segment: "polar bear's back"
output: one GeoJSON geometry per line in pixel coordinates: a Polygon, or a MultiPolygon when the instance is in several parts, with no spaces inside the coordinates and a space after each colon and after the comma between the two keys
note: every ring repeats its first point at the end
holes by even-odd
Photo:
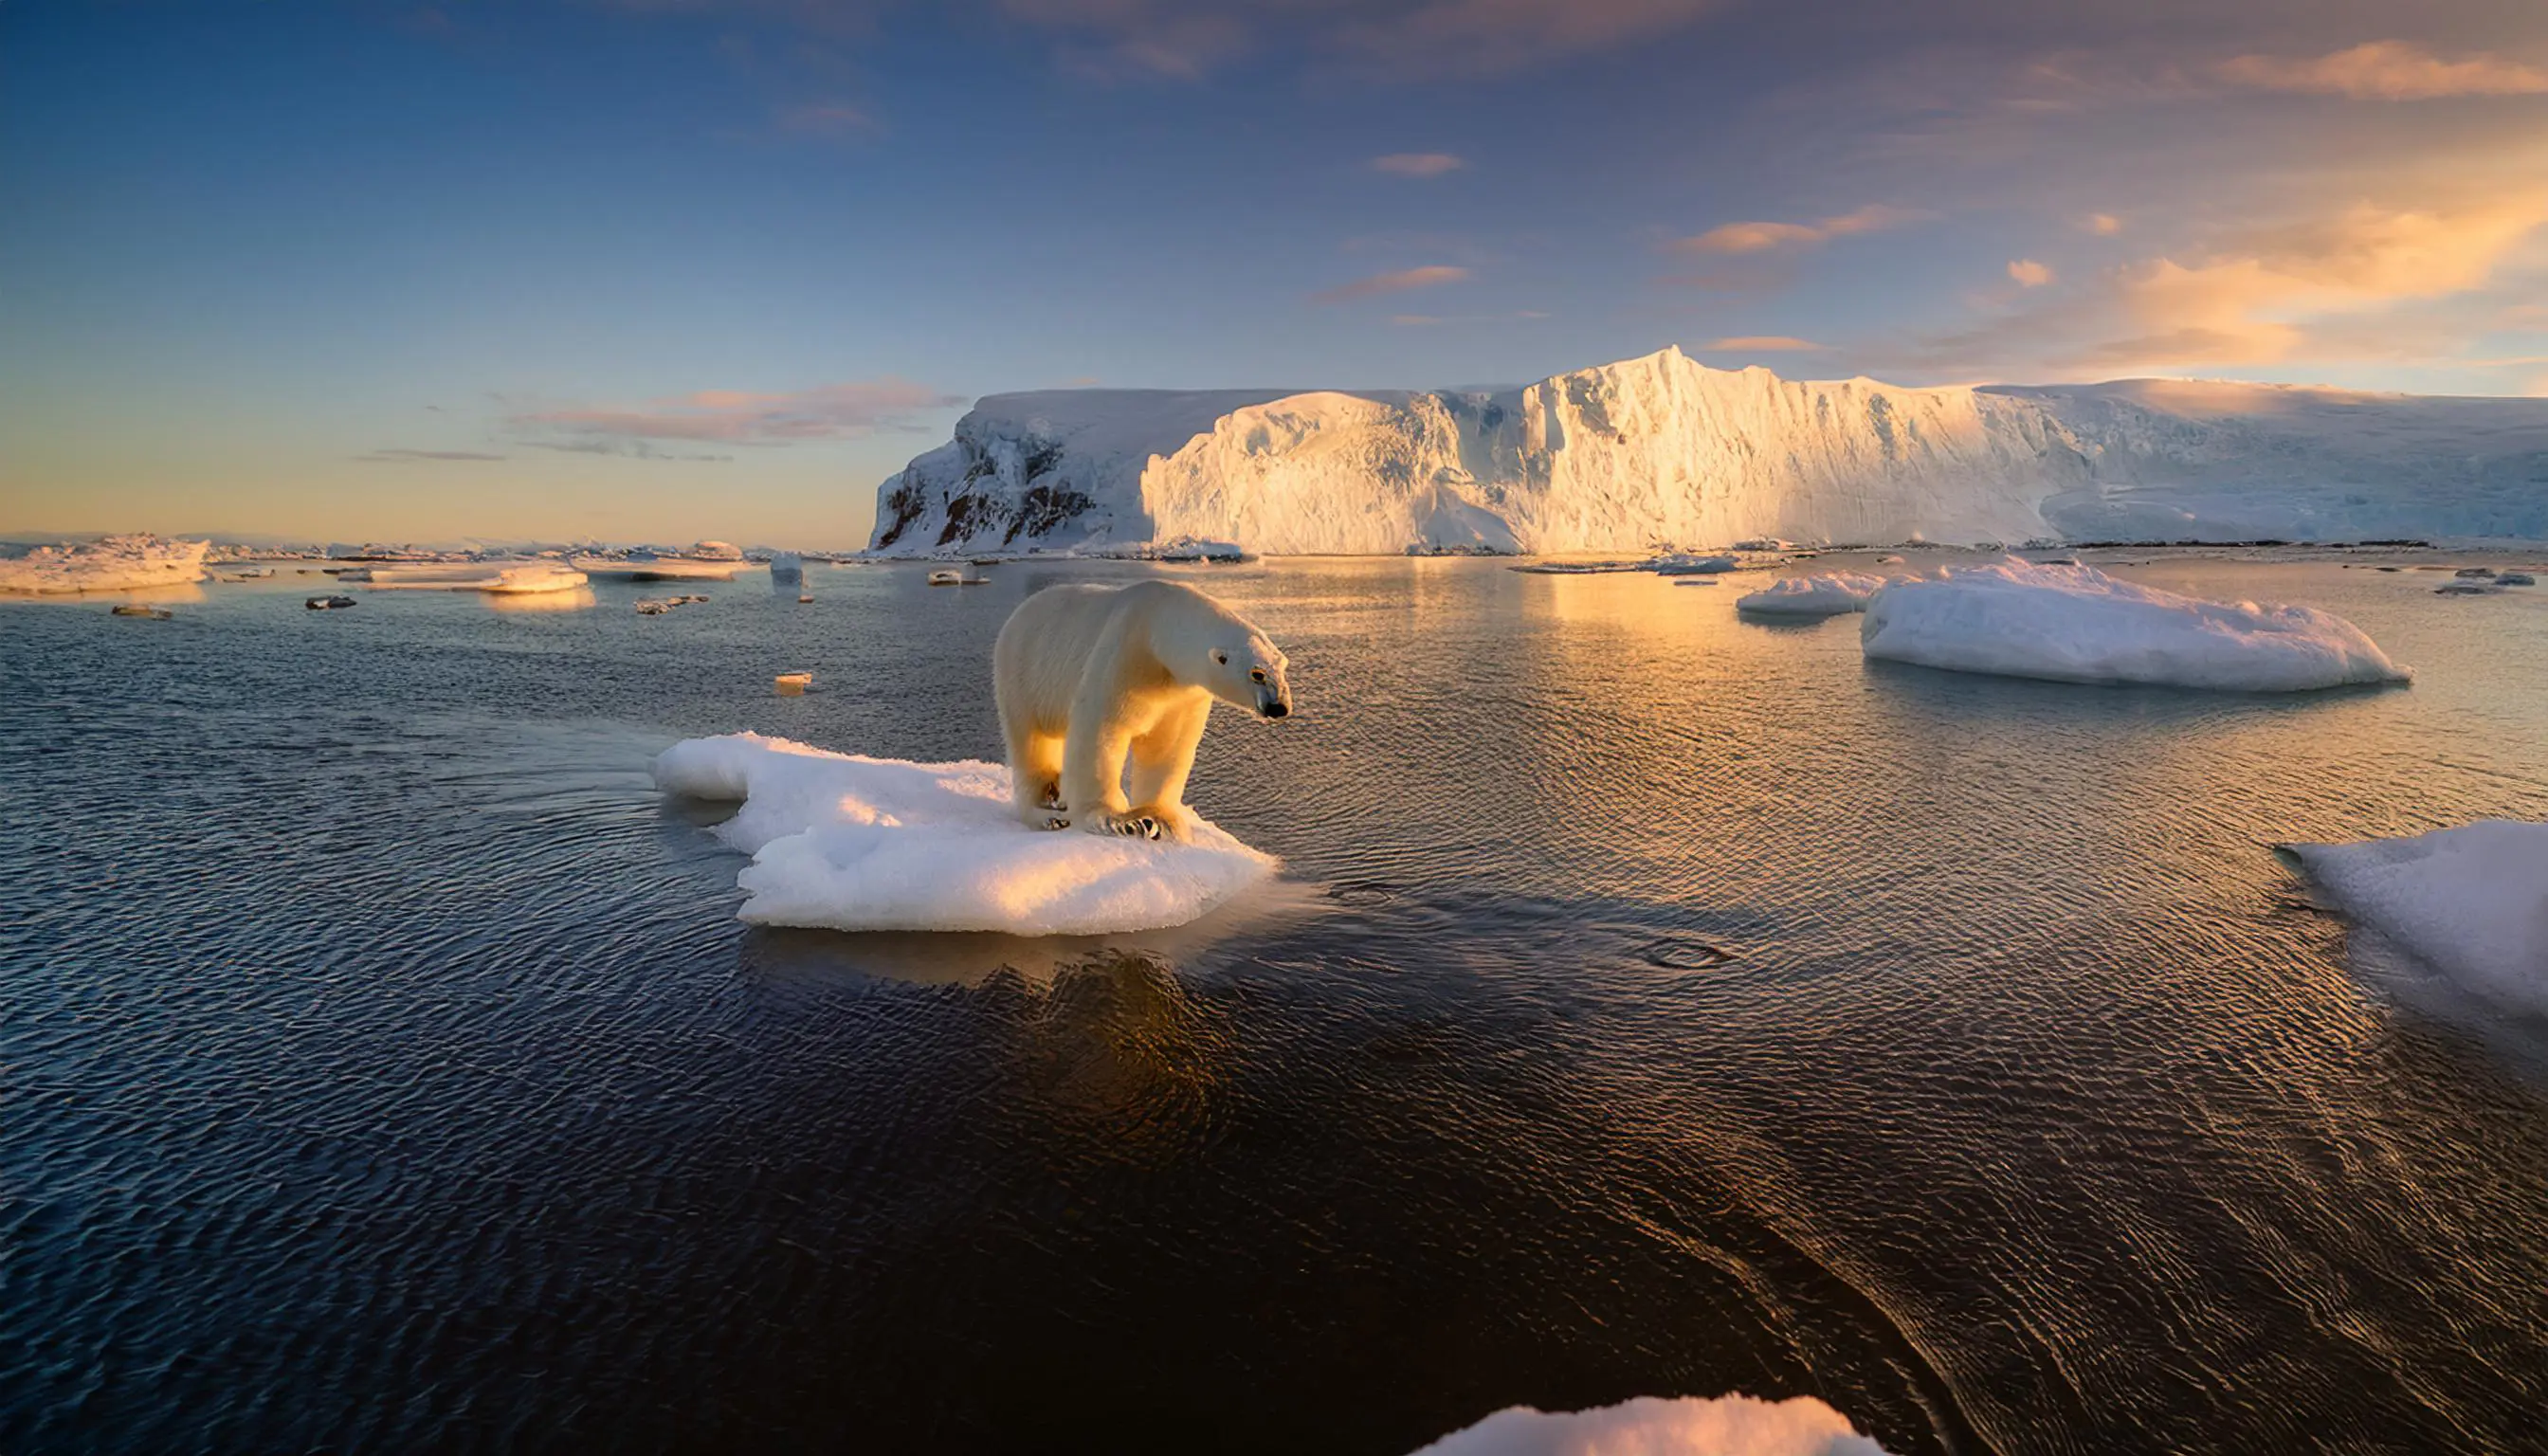
{"type": "Polygon", "coordinates": [[[1122,605],[1124,588],[1087,584],[1048,587],[1028,596],[1012,613],[998,635],[994,650],[994,687],[1004,719],[1021,711],[1029,721],[1058,727],[1065,722],[1090,652],[1104,636],[1108,618],[1122,605]]]}

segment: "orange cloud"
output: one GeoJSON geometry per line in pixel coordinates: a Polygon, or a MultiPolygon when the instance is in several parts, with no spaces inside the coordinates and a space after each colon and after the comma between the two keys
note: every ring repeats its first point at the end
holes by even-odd
{"type": "Polygon", "coordinates": [[[2124,225],[2121,219],[2113,215],[2101,213],[2092,213],[2078,220],[2077,227],[2082,230],[2096,235],[2109,236],[2121,233],[2124,225]]]}
{"type": "Polygon", "coordinates": [[[1391,293],[1464,282],[1472,276],[1471,269],[1450,265],[1428,265],[1375,275],[1311,294],[1311,301],[1320,304],[1334,304],[1391,293]]]}
{"type": "Polygon", "coordinates": [[[2023,288],[2035,288],[2045,286],[2054,281],[2055,273],[2049,266],[2032,259],[2019,259],[2008,262],[2006,271],[2009,277],[2023,288]]]}
{"type": "Polygon", "coordinates": [[[2410,43],[2383,40],[2314,58],[2290,58],[2248,53],[2221,63],[2217,73],[2233,83],[2266,90],[2335,95],[2356,99],[2402,101],[2450,97],[2495,96],[2548,93],[2548,71],[2490,53],[2449,61],[2410,43]]]}
{"type": "Polygon", "coordinates": [[[1373,170],[1394,175],[1416,178],[1436,177],[1466,167],[1464,159],[1454,154],[1434,152],[1420,153],[1393,153],[1373,158],[1369,164],[1373,170]]]}
{"type": "Polygon", "coordinates": [[[517,430],[570,436],[583,444],[553,445],[549,448],[586,448],[599,442],[663,439],[710,440],[744,444],[781,444],[804,439],[864,436],[882,428],[908,428],[920,412],[958,407],[965,401],[906,380],[888,377],[779,393],[709,390],[630,408],[571,408],[513,414],[507,422],[517,430]]]}
{"type": "Polygon", "coordinates": [[[1727,254],[1746,254],[1787,247],[1813,246],[1835,237],[1887,229],[1920,220],[1925,214],[1879,205],[1873,205],[1812,224],[1746,222],[1723,225],[1695,236],[1680,239],[1672,245],[1677,251],[1727,254]]]}

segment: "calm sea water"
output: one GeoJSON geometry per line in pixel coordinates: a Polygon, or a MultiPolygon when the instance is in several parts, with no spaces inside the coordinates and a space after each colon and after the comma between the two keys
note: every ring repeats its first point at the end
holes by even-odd
{"type": "Polygon", "coordinates": [[[2277,699],[2038,684],[1862,663],[1854,618],[1796,628],[1737,622],[1731,586],[1513,575],[1493,563],[1330,561],[1201,574],[1287,648],[1301,716],[1276,727],[1218,717],[1192,790],[1204,813],[1288,862],[1296,904],[1216,930],[1072,945],[750,930],[707,813],[655,795],[646,759],[676,737],[748,728],[879,756],[994,757],[988,645],[1023,592],[1105,569],[996,567],[989,588],[929,591],[915,569],[810,569],[811,605],[748,577],[666,618],[606,586],[580,611],[497,611],[475,596],[376,594],[348,613],[305,612],[318,578],[211,589],[167,623],[110,618],[102,604],[0,606],[0,1450],[624,1449],[1404,1451],[1504,1405],[1574,1408],[1645,1394],[1817,1395],[1898,1452],[2548,1450],[2548,1101],[2518,1027],[2470,1027],[2406,1004],[2269,859],[2268,842],[2407,833],[2491,814],[2548,819],[2548,597],[2436,598],[2430,574],[2170,560],[2126,573],[2160,586],[2330,606],[2421,671],[2413,688],[2277,699]],[[801,667],[819,690],[776,699],[770,676],[801,667]]]}

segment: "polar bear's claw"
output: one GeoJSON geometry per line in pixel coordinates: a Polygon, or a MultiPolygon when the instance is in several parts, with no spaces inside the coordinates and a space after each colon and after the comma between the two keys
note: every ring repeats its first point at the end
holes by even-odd
{"type": "Polygon", "coordinates": [[[1069,828],[1069,820],[1059,817],[1049,817],[1043,826],[1047,830],[1056,831],[1069,828]]]}

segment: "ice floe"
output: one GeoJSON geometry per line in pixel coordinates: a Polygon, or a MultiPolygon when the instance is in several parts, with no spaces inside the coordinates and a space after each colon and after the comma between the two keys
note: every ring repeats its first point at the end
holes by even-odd
{"type": "Polygon", "coordinates": [[[1820,617],[1863,611],[1873,594],[1885,586],[1885,579],[1875,575],[1846,572],[1780,579],[1764,590],[1740,597],[1735,604],[1740,611],[1769,616],[1820,617]]]}
{"type": "Polygon", "coordinates": [[[1733,1394],[1716,1399],[1641,1397],[1615,1406],[1573,1412],[1548,1412],[1525,1407],[1509,1408],[1422,1448],[1415,1456],[1886,1456],[1878,1443],[1858,1433],[1847,1418],[1831,1407],[1808,1396],[1773,1403],[1733,1394]]]}
{"type": "Polygon", "coordinates": [[[1869,603],[1861,629],[1865,656],[1950,670],[2077,682],[2135,683],[2223,690],[2289,691],[2407,681],[2411,677],[2350,621],[2314,608],[2207,601],[2115,579],[2089,567],[2037,566],[2013,559],[1993,565],[1943,568],[1936,577],[1891,584],[1869,603]]]}
{"type": "Polygon", "coordinates": [[[146,534],[112,535],[84,543],[39,547],[20,557],[0,559],[0,592],[47,594],[119,591],[195,583],[202,579],[209,541],[177,541],[146,534]]]}
{"type": "Polygon", "coordinates": [[[859,931],[991,931],[1023,936],[1093,935],[1166,928],[1191,922],[1272,875],[1279,863],[1198,818],[1190,844],[1163,844],[1082,832],[1030,830],[1012,812],[1008,769],[984,762],[922,764],[835,754],[788,741],[747,733],[683,741],[656,758],[653,774],[660,789],[692,797],[742,801],[742,808],[715,832],[754,860],[737,877],[748,897],[739,917],[750,923],[859,931]]]}
{"type": "Polygon", "coordinates": [[[2309,875],[2345,914],[2460,988],[2499,1007],[2530,1014],[2548,1014],[2548,824],[2491,819],[2412,837],[2335,844],[2299,844],[2282,847],[2282,855],[2309,875]]]}

